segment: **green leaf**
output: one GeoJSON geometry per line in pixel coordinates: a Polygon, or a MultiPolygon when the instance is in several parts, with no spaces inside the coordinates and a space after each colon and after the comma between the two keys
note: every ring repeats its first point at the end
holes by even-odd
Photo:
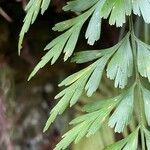
{"type": "Polygon", "coordinates": [[[126,22],[126,15],[131,15],[132,5],[132,4],[131,0],[125,0],[127,1],[121,0],[106,0],[103,6],[102,11],[102,15],[104,18],[108,18],[110,14],[109,23],[111,25],[117,24],[116,25],[117,27],[121,27],[123,24],[124,23],[126,22]]]}
{"type": "Polygon", "coordinates": [[[121,101],[119,105],[116,109],[112,115],[109,120],[109,125],[111,128],[115,127],[115,132],[119,132],[117,133],[123,132],[124,127],[128,124],[131,118],[133,110],[134,96],[134,87],[133,85],[130,89],[125,92],[121,99],[121,101]]]}
{"type": "Polygon", "coordinates": [[[149,17],[150,11],[150,1],[148,0],[139,0],[141,1],[137,0],[133,0],[135,1],[132,1],[133,5],[133,13],[136,15],[140,15],[138,16],[142,15],[143,18],[146,23],[150,23],[150,15],[149,17]]]}
{"type": "Polygon", "coordinates": [[[89,106],[88,110],[90,110],[89,113],[78,117],[72,121],[71,122],[70,124],[77,124],[89,119],[91,119],[96,120],[94,119],[98,117],[89,117],[92,116],[96,116],[101,114],[99,112],[103,113],[105,111],[111,112],[111,111],[116,105],[120,100],[120,97],[123,95],[120,95],[114,98],[112,98],[105,100],[103,100],[103,105],[99,106],[99,108],[97,107],[93,109],[93,108],[95,105],[95,103],[92,103],[88,104],[88,108],[89,106]]]}
{"type": "Polygon", "coordinates": [[[117,101],[117,99],[120,99],[120,95],[119,97],[112,98],[105,100],[107,99],[98,100],[94,102],[87,104],[83,107],[83,110],[87,112],[91,112],[96,111],[104,107],[107,107],[110,102],[110,101],[115,100],[113,101],[117,101]]]}
{"type": "Polygon", "coordinates": [[[143,87],[140,89],[142,89],[142,93],[144,102],[144,107],[146,118],[148,125],[150,125],[150,108],[149,110],[150,106],[150,91],[143,87]]]}
{"type": "Polygon", "coordinates": [[[148,0],[133,0],[135,1],[129,0],[106,0],[103,6],[101,14],[102,14],[103,18],[108,18],[109,16],[109,24],[112,25],[116,24],[117,27],[122,27],[122,26],[126,21],[126,16],[130,16],[132,12],[132,10],[135,15],[142,15],[143,18],[146,23],[150,23],[150,16],[149,18],[150,10],[150,1],[148,0]]]}
{"type": "Polygon", "coordinates": [[[64,60],[65,61],[71,56],[75,48],[78,38],[81,29],[83,25],[88,18],[92,13],[95,10],[96,6],[93,6],[93,7],[83,14],[73,19],[56,24],[56,26],[52,29],[55,30],[59,31],[63,31],[67,29],[68,29],[66,32],[59,36],[55,39],[50,42],[45,48],[45,50],[49,50],[48,51],[45,55],[37,65],[34,69],[32,73],[30,75],[28,80],[29,80],[42,68],[52,59],[51,64],[54,64],[55,62],[63,51],[65,53],[64,60]]]}
{"type": "Polygon", "coordinates": [[[74,57],[72,58],[72,62],[75,62],[81,64],[79,63],[83,63],[87,62],[92,61],[100,57],[101,55],[100,56],[101,50],[90,50],[88,51],[84,51],[75,53],[74,57]]]}
{"type": "Polygon", "coordinates": [[[123,41],[126,41],[126,37],[114,46],[105,50],[105,51],[103,50],[98,54],[100,58],[97,60],[92,64],[86,68],[70,76],[60,83],[59,86],[64,86],[62,85],[68,86],[68,87],[58,94],[55,98],[61,98],[61,99],[51,112],[50,118],[48,120],[44,129],[45,132],[54,120],[54,116],[56,117],[58,114],[62,114],[63,112],[69,104],[70,102],[70,106],[74,105],[78,100],[84,90],[86,91],[88,96],[90,96],[96,91],[99,86],[99,82],[100,83],[103,71],[108,61],[117,50],[125,43],[127,43],[123,41]],[[52,115],[53,113],[54,115],[52,115]],[[57,115],[55,115],[56,113],[57,115]],[[61,107],[62,106],[64,107],[61,107]]]}
{"type": "Polygon", "coordinates": [[[33,5],[35,1],[36,0],[30,0],[26,6],[25,9],[25,11],[28,11],[33,5]]]}
{"type": "Polygon", "coordinates": [[[118,100],[113,98],[109,100],[109,104],[107,101],[106,104],[106,105],[100,109],[96,111],[92,112],[88,114],[83,115],[73,120],[70,124],[77,125],[74,127],[64,135],[62,140],[58,143],[55,149],[56,150],[66,149],[71,143],[71,142],[75,141],[75,143],[79,142],[84,136],[88,136],[87,137],[92,135],[98,131],[102,124],[110,113],[115,106],[118,102],[118,100]]]}
{"type": "Polygon", "coordinates": [[[150,131],[145,128],[144,129],[144,130],[146,141],[147,150],[150,150],[150,131]]]}
{"type": "Polygon", "coordinates": [[[73,0],[68,2],[67,1],[67,5],[63,7],[64,12],[65,11],[69,11],[70,10],[76,12],[81,12],[86,10],[93,6],[95,3],[96,5],[96,2],[100,1],[98,0],[91,0],[93,1],[89,0],[84,1],[86,0],[73,0]]]}
{"type": "Polygon", "coordinates": [[[71,75],[62,81],[59,85],[60,86],[68,86],[78,80],[83,76],[84,76],[90,72],[90,74],[92,69],[90,68],[93,66],[90,66],[86,68],[81,70],[82,71],[77,71],[79,72],[72,74],[74,75],[71,75]]]}
{"type": "Polygon", "coordinates": [[[101,77],[105,66],[110,57],[112,56],[115,50],[115,48],[113,52],[112,50],[111,53],[107,53],[92,64],[86,68],[70,76],[60,83],[59,86],[64,86],[62,85],[68,86],[67,88],[62,91],[55,97],[56,99],[61,98],[57,105],[52,109],[50,117],[48,120],[44,129],[44,131],[46,131],[53,121],[58,114],[62,114],[63,112],[69,104],[70,102],[70,106],[74,105],[78,100],[85,88],[86,92],[87,90],[87,95],[90,96],[95,92],[98,87],[101,80],[101,77]],[[54,115],[55,117],[53,117],[54,115]]]}
{"type": "Polygon", "coordinates": [[[139,128],[137,128],[134,132],[130,134],[127,140],[127,142],[124,148],[122,149],[125,150],[137,150],[138,144],[138,134],[139,128]]]}
{"type": "Polygon", "coordinates": [[[29,29],[30,25],[34,23],[41,9],[41,14],[43,14],[47,9],[49,5],[51,0],[30,0],[28,4],[25,9],[27,13],[24,19],[24,23],[20,33],[19,36],[18,50],[19,56],[20,54],[20,53],[22,46],[23,39],[25,34],[29,29]]]}
{"type": "Polygon", "coordinates": [[[43,0],[42,2],[41,9],[41,13],[43,16],[44,13],[48,8],[51,1],[52,0],[43,0]]]}
{"type": "Polygon", "coordinates": [[[50,117],[48,120],[44,129],[45,132],[54,120],[53,117],[54,115],[52,114],[57,114],[55,117],[55,119],[58,114],[60,114],[64,113],[63,112],[69,104],[70,102],[70,106],[71,106],[78,100],[82,93],[84,89],[84,87],[87,81],[93,70],[92,68],[88,67],[87,68],[82,70],[82,73],[81,71],[75,74],[78,76],[75,76],[73,75],[69,77],[61,83],[61,85],[66,84],[68,85],[68,87],[62,91],[57,95],[56,96],[55,98],[61,98],[57,105],[52,109],[50,117]],[[67,81],[68,83],[65,82],[67,81]],[[80,74],[81,72],[81,76],[80,74]]]}
{"type": "Polygon", "coordinates": [[[51,59],[51,64],[54,64],[56,60],[57,60],[61,53],[61,51],[65,45],[71,33],[69,31],[60,36],[56,39],[52,41],[51,45],[49,45],[47,46],[51,49],[41,58],[41,61],[37,64],[32,72],[29,77],[28,80],[30,80],[39,70],[39,69],[43,68],[51,59]],[[57,43],[57,40],[61,40],[61,42],[57,43]]]}
{"type": "Polygon", "coordinates": [[[94,70],[92,74],[91,75],[91,76],[87,83],[85,87],[86,92],[87,90],[87,95],[90,96],[96,91],[99,86],[99,84],[101,80],[104,68],[105,68],[107,62],[110,57],[111,56],[105,56],[107,57],[103,57],[97,61],[95,65],[96,65],[94,70]]]}
{"type": "Polygon", "coordinates": [[[56,146],[54,150],[60,150],[64,149],[63,150],[67,148],[72,142],[76,140],[76,143],[85,135],[87,130],[88,130],[89,125],[88,122],[84,122],[80,124],[69,131],[63,136],[63,140],[60,141],[56,146]]]}
{"type": "Polygon", "coordinates": [[[80,17],[77,17],[70,19],[56,24],[52,29],[55,31],[57,31],[61,32],[66,30],[70,28],[76,24],[79,20],[80,17]]]}
{"type": "Polygon", "coordinates": [[[138,142],[137,144],[138,140],[138,136],[139,128],[137,128],[137,129],[124,139],[117,142],[105,148],[104,150],[137,150],[138,142]]]}
{"type": "Polygon", "coordinates": [[[122,150],[122,149],[126,143],[126,140],[124,139],[122,140],[118,141],[120,142],[115,142],[115,144],[113,144],[103,149],[106,150],[122,150]]]}
{"type": "Polygon", "coordinates": [[[137,58],[138,70],[141,76],[143,77],[147,77],[150,83],[150,70],[149,68],[150,64],[150,60],[149,62],[150,58],[150,46],[144,43],[139,40],[137,40],[137,50],[138,48],[137,56],[138,54],[137,58]]]}
{"type": "Polygon", "coordinates": [[[88,27],[86,31],[85,37],[86,37],[87,40],[88,38],[88,44],[91,45],[92,45],[96,42],[94,41],[98,41],[100,39],[101,29],[101,11],[100,11],[103,5],[104,1],[99,1],[99,4],[98,2],[97,7],[94,12],[88,25],[88,27]]]}
{"type": "Polygon", "coordinates": [[[123,39],[121,44],[120,46],[110,61],[107,67],[107,74],[108,78],[113,79],[111,80],[115,80],[115,87],[123,88],[127,85],[128,79],[128,77],[132,76],[133,68],[133,56],[131,47],[129,39],[129,34],[127,34],[124,39],[123,39]]]}
{"type": "Polygon", "coordinates": [[[110,48],[99,50],[91,50],[79,52],[75,53],[74,57],[72,58],[72,62],[80,63],[84,63],[87,62],[92,61],[106,55],[109,55],[113,53],[118,50],[118,49],[122,43],[123,40],[119,41],[121,42],[117,42],[119,43],[110,48]]]}
{"type": "Polygon", "coordinates": [[[81,28],[81,26],[77,26],[73,31],[69,39],[68,38],[68,42],[67,42],[65,47],[64,50],[65,56],[64,57],[64,61],[66,61],[72,54],[75,48],[78,38],[81,28]]]}

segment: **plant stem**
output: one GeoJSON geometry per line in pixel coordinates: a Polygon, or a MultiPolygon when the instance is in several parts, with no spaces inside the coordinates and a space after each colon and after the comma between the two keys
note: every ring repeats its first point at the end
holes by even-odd
{"type": "Polygon", "coordinates": [[[139,99],[138,97],[139,101],[140,113],[140,130],[141,136],[142,150],[145,150],[145,142],[144,133],[144,129],[143,131],[145,124],[145,120],[144,107],[144,103],[143,103],[141,90],[140,83],[138,85],[138,89],[139,99]]]}
{"type": "Polygon", "coordinates": [[[144,26],[144,38],[146,43],[148,43],[149,38],[149,34],[147,33],[149,33],[148,24],[145,23],[144,26]]]}
{"type": "Polygon", "coordinates": [[[136,43],[134,37],[134,28],[132,16],[131,16],[129,20],[129,25],[131,36],[131,44],[133,52],[134,62],[135,69],[136,81],[135,81],[136,83],[139,79],[139,76],[137,62],[137,52],[136,43]]]}
{"type": "Polygon", "coordinates": [[[138,71],[137,60],[137,51],[136,42],[134,36],[134,28],[132,15],[129,20],[129,24],[131,35],[131,42],[133,53],[134,60],[135,72],[135,76],[136,74],[135,79],[136,77],[135,81],[137,86],[138,99],[138,103],[140,111],[139,119],[141,138],[142,150],[143,150],[147,149],[145,147],[145,143],[144,132],[143,128],[145,125],[145,119],[144,108],[144,104],[141,91],[141,85],[140,76],[138,71]]]}

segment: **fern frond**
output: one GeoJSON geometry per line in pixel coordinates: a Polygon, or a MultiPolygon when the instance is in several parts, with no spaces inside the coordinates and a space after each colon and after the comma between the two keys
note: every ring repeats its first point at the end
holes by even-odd
{"type": "Polygon", "coordinates": [[[94,63],[85,69],[82,70],[77,73],[74,74],[65,79],[60,85],[63,86],[63,85],[68,86],[68,87],[58,94],[55,98],[61,98],[61,99],[56,106],[52,109],[50,117],[47,122],[45,127],[44,131],[47,130],[51,123],[52,123],[58,114],[62,114],[63,112],[69,104],[70,102],[70,106],[74,105],[78,100],[85,88],[86,92],[87,90],[87,95],[91,96],[93,92],[97,89],[102,76],[103,70],[110,56],[108,58],[108,55],[106,59],[106,57],[103,57],[98,60],[94,63]],[[54,115],[55,117],[53,117],[54,115]]]}
{"type": "MultiPolygon", "coordinates": [[[[79,142],[81,138],[85,137],[84,136],[88,137],[96,133],[101,127],[103,123],[110,114],[113,109],[119,104],[117,103],[121,103],[120,106],[123,102],[125,103],[128,99],[132,101],[133,93],[133,86],[132,88],[126,91],[118,96],[114,98],[111,98],[107,100],[103,100],[100,104],[100,101],[95,102],[87,105],[87,106],[84,107],[85,110],[88,110],[89,113],[86,114],[78,117],[69,123],[72,125],[77,125],[69,131],[64,135],[62,140],[58,144],[55,149],[56,150],[66,149],[71,142],[75,141],[75,143],[79,142]],[[101,104],[103,105],[100,105],[101,104]]],[[[122,122],[119,122],[118,120],[118,124],[120,124],[123,129],[122,122]]],[[[118,118],[118,116],[113,115],[113,119],[116,118],[118,118]]],[[[109,125],[110,123],[113,127],[114,123],[113,122],[109,122],[109,125]]],[[[132,108],[129,107],[128,110],[132,111],[132,108]]],[[[126,119],[123,125],[125,126],[125,125],[127,121],[126,119]]],[[[122,114],[125,111],[119,112],[122,114]]],[[[111,116],[110,121],[112,118],[111,116]]],[[[118,112],[118,107],[117,110],[118,112]]],[[[122,121],[121,119],[120,121],[122,121]]],[[[129,146],[129,143],[128,144],[129,146]]]]}
{"type": "Polygon", "coordinates": [[[143,97],[144,105],[145,114],[148,125],[150,125],[150,108],[149,110],[150,106],[150,91],[145,88],[146,87],[141,87],[143,97]]]}
{"type": "MultiPolygon", "coordinates": [[[[61,99],[51,112],[50,118],[48,120],[45,127],[44,131],[48,129],[48,128],[54,120],[58,114],[62,114],[63,112],[69,104],[70,102],[70,106],[74,105],[78,100],[84,90],[86,91],[88,96],[91,96],[97,89],[98,88],[102,77],[103,71],[108,62],[108,61],[115,52],[120,50],[122,47],[121,52],[123,48],[123,51],[127,50],[125,44],[127,45],[126,40],[128,41],[129,39],[129,35],[127,34],[119,43],[111,48],[110,48],[105,51],[100,52],[99,55],[100,58],[92,64],[86,68],[70,76],[60,83],[59,86],[69,86],[61,92],[55,97],[56,99],[61,98],[61,99]]],[[[122,58],[126,57],[126,55],[123,57],[123,54],[121,58],[122,60],[122,58]]],[[[122,64],[122,62],[119,62],[118,65],[122,64]]],[[[126,76],[128,76],[128,72],[126,72],[126,76]]],[[[130,70],[128,69],[128,71],[132,71],[130,70]]]]}
{"type": "MultiPolygon", "coordinates": [[[[62,9],[66,11],[72,11],[79,15],[73,18],[56,24],[53,28],[53,30],[62,33],[48,44],[45,48],[46,54],[42,57],[40,62],[36,65],[28,80],[29,80],[42,68],[48,63],[54,64],[63,52],[64,54],[64,61],[68,60],[73,54],[81,31],[84,24],[89,20],[85,33],[85,37],[89,45],[92,45],[100,39],[101,32],[102,18],[109,19],[109,25],[116,25],[118,27],[122,27],[125,22],[127,17],[130,17],[129,22],[129,32],[115,45],[109,48],[98,50],[88,50],[76,53],[72,59],[72,61],[80,64],[93,61],[90,65],[68,77],[59,84],[59,86],[65,86],[64,90],[56,95],[55,99],[60,99],[56,106],[51,110],[49,118],[45,126],[44,131],[46,131],[56,118],[56,117],[64,112],[69,105],[71,107],[77,103],[83,92],[89,97],[99,88],[103,73],[106,69],[107,76],[110,80],[114,80],[114,88],[120,88],[121,93],[118,96],[100,100],[88,104],[83,107],[85,114],[80,116],[69,123],[74,126],[73,128],[64,135],[62,140],[56,146],[55,150],[65,149],[73,142],[77,143],[84,137],[88,137],[96,133],[101,127],[105,121],[108,121],[108,125],[116,131],[114,132],[123,132],[125,138],[105,148],[105,150],[136,150],[138,145],[138,134],[140,129],[141,139],[141,146],[143,150],[147,147],[150,150],[150,131],[145,127],[150,125],[150,109],[149,111],[150,103],[150,91],[144,87],[143,77],[147,78],[150,83],[150,46],[137,38],[134,33],[134,24],[132,16],[134,14],[143,17],[145,23],[150,23],[150,0],[77,0],[73,0],[68,2],[66,6],[62,9]],[[132,125],[130,123],[132,115],[134,110],[138,117],[137,122],[140,125],[136,128],[136,124],[132,125]],[[133,83],[128,83],[129,78],[133,78],[133,83]],[[130,134],[125,127],[131,127],[130,134]]],[[[30,25],[34,23],[40,11],[42,15],[48,7],[51,0],[30,0],[26,8],[27,13],[24,20],[24,24],[21,31],[18,45],[19,53],[22,46],[22,42],[25,34],[29,29],[30,25]]]]}
{"type": "Polygon", "coordinates": [[[106,119],[112,110],[116,105],[119,102],[121,95],[120,96],[107,100],[105,100],[105,105],[97,110],[94,111],[76,118],[77,119],[72,120],[70,124],[75,125],[77,125],[69,131],[64,135],[62,140],[57,145],[55,149],[56,150],[66,149],[71,142],[75,141],[75,143],[79,142],[81,138],[85,137],[84,136],[88,137],[96,133],[100,128],[102,124],[106,119]]]}
{"type": "Polygon", "coordinates": [[[63,7],[64,12],[65,11],[70,11],[68,10],[75,12],[82,12],[88,9],[98,2],[100,0],[91,0],[93,1],[89,0],[84,1],[86,0],[75,0],[67,2],[67,5],[63,7]]]}
{"type": "Polygon", "coordinates": [[[125,94],[120,103],[112,115],[109,120],[109,125],[111,128],[115,127],[115,132],[123,132],[124,127],[128,125],[128,124],[131,119],[132,113],[133,113],[134,99],[134,87],[136,86],[132,86],[125,94]],[[124,115],[125,114],[127,115],[124,115]]]}
{"type": "Polygon", "coordinates": [[[131,12],[132,4],[131,0],[125,0],[127,1],[121,0],[106,0],[103,6],[102,11],[102,15],[104,18],[108,18],[110,14],[109,23],[111,25],[117,24],[116,25],[117,27],[121,27],[126,21],[126,15],[131,15],[131,12]],[[127,5],[128,7],[125,6],[127,5]]]}
{"type": "Polygon", "coordinates": [[[30,0],[25,9],[25,10],[27,13],[25,17],[23,23],[24,21],[24,23],[19,36],[18,51],[18,52],[20,56],[20,51],[22,47],[22,44],[25,33],[29,30],[30,25],[34,23],[41,9],[41,14],[45,14],[44,13],[47,9],[49,5],[51,0],[30,0]]]}
{"type": "Polygon", "coordinates": [[[115,23],[117,27],[122,27],[123,25],[126,21],[126,16],[131,16],[132,12],[136,15],[141,16],[141,14],[143,18],[146,23],[150,23],[150,16],[149,18],[150,10],[150,1],[148,0],[106,0],[103,6],[102,11],[102,15],[104,18],[108,18],[109,16],[109,24],[111,25],[115,25],[115,23]]]}
{"type": "Polygon", "coordinates": [[[48,120],[44,129],[45,132],[54,120],[58,114],[62,114],[63,112],[69,104],[70,102],[70,106],[74,105],[78,100],[84,90],[86,91],[88,96],[90,96],[96,91],[99,86],[105,66],[106,66],[108,61],[111,57],[121,46],[124,42],[128,35],[127,35],[116,45],[111,48],[104,50],[103,51],[99,53],[99,57],[101,57],[92,64],[86,68],[70,76],[60,83],[59,86],[69,86],[61,92],[55,97],[56,99],[61,98],[61,99],[51,112],[50,118],[48,120]]]}
{"type": "Polygon", "coordinates": [[[115,80],[115,87],[123,88],[127,85],[128,77],[132,76],[133,70],[133,56],[131,47],[129,39],[129,35],[128,33],[126,37],[125,37],[123,42],[117,51],[112,58],[109,64],[108,63],[107,72],[107,76],[111,79],[115,80]]]}
{"type": "Polygon", "coordinates": [[[149,62],[150,58],[150,46],[144,43],[139,40],[137,40],[137,52],[138,50],[137,55],[138,55],[137,58],[138,70],[141,76],[147,78],[148,78],[148,79],[150,83],[150,70],[149,68],[150,64],[150,60],[149,62]]]}
{"type": "Polygon", "coordinates": [[[101,21],[101,19],[99,15],[100,10],[102,6],[102,2],[104,1],[97,2],[94,6],[84,13],[72,19],[56,24],[53,28],[54,31],[63,31],[67,30],[67,31],[55,39],[50,42],[46,47],[45,50],[49,50],[37,65],[31,74],[29,78],[29,79],[33,77],[37,72],[39,69],[43,67],[51,60],[51,64],[55,63],[55,62],[58,58],[62,52],[65,53],[64,60],[65,61],[71,56],[75,48],[80,32],[83,25],[88,18],[92,15],[91,22],[90,20],[89,25],[87,29],[86,36],[88,39],[89,43],[94,44],[94,42],[98,40],[100,37],[100,31],[99,27],[101,26],[101,23],[98,24],[98,27],[96,23],[101,21]],[[94,28],[97,29],[93,32],[97,31],[96,32],[97,34],[95,37],[95,32],[93,35],[92,32],[94,31],[90,30],[92,29],[94,28]],[[96,22],[92,22],[95,21],[96,19],[96,22]]]}
{"type": "Polygon", "coordinates": [[[144,130],[146,141],[147,150],[150,150],[150,131],[145,128],[144,129],[144,130]]]}
{"type": "Polygon", "coordinates": [[[104,149],[105,150],[137,150],[138,142],[138,138],[139,126],[137,129],[124,139],[117,142],[116,143],[109,146],[104,149]]]}

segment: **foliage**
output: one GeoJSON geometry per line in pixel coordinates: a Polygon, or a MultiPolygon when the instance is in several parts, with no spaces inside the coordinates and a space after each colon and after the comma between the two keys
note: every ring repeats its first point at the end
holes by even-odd
{"type": "Polygon", "coordinates": [[[29,29],[30,25],[34,23],[37,17],[40,10],[41,10],[41,14],[43,14],[47,9],[49,5],[51,0],[30,0],[27,6],[26,6],[25,10],[27,13],[24,19],[24,24],[20,33],[18,48],[19,49],[18,53],[20,54],[20,50],[22,47],[22,42],[25,34],[29,29]]]}
{"type": "MultiPolygon", "coordinates": [[[[85,113],[70,122],[74,127],[64,135],[62,140],[58,144],[55,149],[56,150],[66,149],[73,141],[76,143],[80,141],[84,136],[88,137],[96,133],[101,127],[106,120],[109,126],[114,129],[115,132],[123,132],[126,126],[129,124],[133,117],[133,112],[138,108],[138,127],[123,139],[105,148],[107,150],[130,150],[128,149],[136,150],[138,146],[138,135],[140,130],[142,149],[150,149],[150,132],[147,128],[150,124],[150,109],[149,111],[150,103],[150,92],[143,82],[143,77],[148,79],[150,83],[150,68],[149,70],[150,62],[150,46],[139,39],[134,33],[134,28],[133,15],[143,16],[145,23],[150,23],[150,0],[125,0],[127,1],[121,0],[73,0],[68,2],[66,6],[62,9],[65,11],[72,11],[80,15],[57,24],[53,28],[54,31],[63,32],[63,33],[50,42],[45,49],[47,51],[30,75],[29,80],[38,72],[40,68],[44,67],[50,60],[53,65],[62,53],[64,53],[64,62],[73,54],[82,28],[85,22],[89,21],[85,34],[88,44],[92,45],[100,39],[102,19],[109,19],[109,24],[118,27],[122,27],[124,23],[128,24],[129,30],[121,40],[115,45],[109,48],[98,50],[87,50],[77,53],[73,56],[72,61],[81,64],[87,62],[93,62],[87,67],[73,74],[60,83],[59,86],[65,86],[65,89],[60,92],[55,98],[60,100],[55,107],[51,110],[49,118],[44,129],[46,131],[57,116],[63,113],[70,104],[70,108],[77,103],[83,92],[85,92],[89,97],[99,88],[104,71],[106,71],[107,77],[112,80],[114,80],[114,88],[121,88],[121,92],[118,96],[107,99],[99,100],[86,105],[84,108],[85,113]]],[[[24,20],[24,24],[20,33],[19,48],[19,55],[24,35],[28,30],[30,26],[35,20],[40,10],[41,10],[42,15],[48,7],[50,0],[31,0],[26,7],[27,14],[24,20]]]]}

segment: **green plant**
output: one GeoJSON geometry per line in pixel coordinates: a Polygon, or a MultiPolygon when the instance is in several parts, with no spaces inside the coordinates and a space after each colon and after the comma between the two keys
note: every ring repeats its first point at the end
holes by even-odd
{"type": "MultiPolygon", "coordinates": [[[[91,96],[98,88],[105,70],[108,78],[114,81],[114,87],[122,89],[119,95],[111,98],[96,101],[86,105],[83,109],[86,113],[78,117],[70,122],[74,127],[64,135],[60,143],[56,146],[55,150],[66,149],[73,141],[77,143],[85,136],[89,137],[97,132],[101,127],[105,121],[108,121],[108,125],[116,131],[114,132],[123,132],[125,128],[134,118],[133,114],[135,111],[138,116],[137,120],[138,124],[135,130],[133,131],[123,139],[105,148],[107,150],[136,150],[138,146],[138,136],[140,132],[142,150],[150,149],[150,132],[148,128],[150,124],[150,94],[149,85],[145,84],[145,78],[147,78],[150,83],[150,46],[138,38],[135,33],[135,27],[133,17],[135,15],[143,17],[145,23],[150,23],[150,0],[76,0],[72,0],[62,9],[65,11],[71,11],[75,12],[79,15],[69,20],[58,23],[53,27],[53,31],[64,32],[48,44],[45,49],[47,51],[35,68],[29,77],[29,80],[43,67],[50,61],[53,65],[59,57],[61,53],[64,53],[64,61],[71,57],[74,51],[81,29],[85,22],[89,21],[85,36],[88,44],[92,45],[100,39],[102,18],[108,19],[110,25],[116,25],[116,27],[122,27],[124,23],[128,24],[129,30],[119,42],[115,45],[113,47],[101,50],[89,50],[77,53],[73,56],[72,61],[81,64],[87,62],[93,62],[89,66],[70,76],[60,83],[59,86],[65,86],[66,88],[58,94],[55,98],[60,100],[56,106],[52,110],[49,118],[44,129],[46,131],[57,116],[63,113],[70,104],[71,108],[78,100],[84,91],[87,93],[87,96],[91,96]]],[[[30,0],[26,8],[27,14],[25,18],[23,27],[20,34],[19,45],[19,55],[22,46],[22,42],[24,35],[28,30],[30,26],[35,20],[40,10],[41,10],[42,15],[48,7],[50,0],[30,0]]]]}

